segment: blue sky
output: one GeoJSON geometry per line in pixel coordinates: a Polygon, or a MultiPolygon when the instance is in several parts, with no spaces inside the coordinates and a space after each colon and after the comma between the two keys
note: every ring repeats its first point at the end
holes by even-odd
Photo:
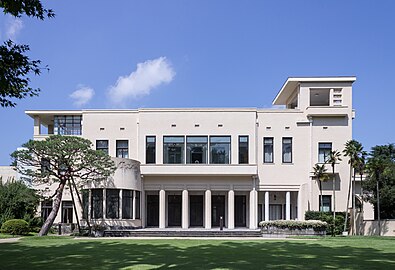
{"type": "Polygon", "coordinates": [[[367,150],[374,145],[394,142],[395,129],[393,107],[395,92],[392,80],[395,76],[395,1],[323,1],[295,1],[291,0],[261,1],[198,0],[138,1],[43,1],[45,7],[55,9],[56,18],[43,21],[24,17],[19,21],[8,16],[0,15],[0,41],[13,36],[19,43],[28,43],[31,48],[31,59],[41,59],[51,70],[31,79],[32,85],[42,89],[40,96],[19,101],[16,108],[0,108],[1,133],[0,148],[0,165],[8,165],[10,161],[9,154],[33,136],[33,120],[24,114],[24,110],[49,109],[170,107],[250,107],[267,108],[288,76],[327,76],[354,75],[358,78],[354,86],[353,101],[357,114],[353,130],[354,138],[362,142],[367,150]]]}

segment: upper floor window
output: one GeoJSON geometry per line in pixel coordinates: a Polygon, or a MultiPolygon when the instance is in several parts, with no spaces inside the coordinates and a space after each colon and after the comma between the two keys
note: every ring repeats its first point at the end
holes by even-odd
{"type": "Polygon", "coordinates": [[[288,137],[283,137],[282,142],[282,162],[285,163],[292,163],[292,138],[288,137]]]}
{"type": "Polygon", "coordinates": [[[78,115],[68,115],[64,116],[54,116],[54,134],[59,135],[81,135],[82,133],[82,116],[78,115]]]}
{"type": "Polygon", "coordinates": [[[155,164],[156,162],[156,137],[154,136],[147,136],[146,139],[146,164],[155,164]]]}
{"type": "Polygon", "coordinates": [[[186,160],[188,164],[206,164],[207,162],[207,150],[208,138],[205,136],[187,136],[186,156],[186,160]]]}
{"type": "Polygon", "coordinates": [[[274,138],[270,137],[265,137],[264,140],[264,163],[273,163],[274,161],[273,147],[274,145],[274,138]]]}
{"type": "Polygon", "coordinates": [[[109,144],[108,140],[96,140],[96,150],[98,150],[102,151],[106,154],[110,153],[109,152],[108,146],[109,144]]]}
{"type": "Polygon", "coordinates": [[[249,147],[248,136],[239,136],[239,164],[248,164],[249,147]]]}
{"type": "Polygon", "coordinates": [[[330,89],[323,89],[319,88],[317,89],[310,89],[310,106],[329,106],[330,104],[330,89]]]}
{"type": "Polygon", "coordinates": [[[163,161],[164,164],[184,164],[184,149],[185,145],[183,136],[164,136],[163,141],[163,152],[164,156],[163,161]]]}
{"type": "Polygon", "coordinates": [[[319,205],[321,205],[320,208],[321,208],[320,211],[325,212],[331,212],[331,195],[322,195],[322,200],[321,199],[321,195],[319,195],[319,201],[320,199],[319,205]],[[321,204],[322,201],[322,205],[321,204]]]}
{"type": "Polygon", "coordinates": [[[332,143],[319,143],[318,158],[318,162],[320,163],[324,163],[328,160],[330,153],[332,150],[332,143]]]}
{"type": "Polygon", "coordinates": [[[210,139],[210,163],[215,164],[229,164],[230,162],[231,137],[229,136],[211,136],[210,139]]]}
{"type": "Polygon", "coordinates": [[[117,140],[116,143],[116,156],[120,158],[127,158],[129,157],[128,152],[128,140],[117,140]]]}

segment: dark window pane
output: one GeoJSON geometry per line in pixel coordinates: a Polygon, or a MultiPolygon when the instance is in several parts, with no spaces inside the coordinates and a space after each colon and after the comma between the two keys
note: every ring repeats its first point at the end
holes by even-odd
{"type": "Polygon", "coordinates": [[[156,137],[154,136],[147,136],[146,139],[146,164],[155,164],[156,162],[156,137]]]}
{"type": "Polygon", "coordinates": [[[239,164],[248,164],[248,144],[248,136],[239,136],[239,164]]]}
{"type": "Polygon", "coordinates": [[[62,219],[61,217],[62,223],[73,223],[73,206],[72,201],[62,201],[62,219]]]}
{"type": "Polygon", "coordinates": [[[231,139],[230,136],[213,136],[211,137],[210,138],[210,163],[213,164],[229,164],[230,162],[230,143],[231,139]]]}
{"type": "Polygon", "coordinates": [[[274,150],[273,152],[274,146],[274,140],[273,138],[265,137],[264,140],[264,163],[273,163],[274,161],[274,150]]]}
{"type": "Polygon", "coordinates": [[[103,218],[103,189],[92,189],[91,192],[91,218],[94,219],[103,218]]]}
{"type": "Polygon", "coordinates": [[[330,153],[332,150],[332,143],[319,143],[319,147],[318,160],[319,163],[324,163],[328,160],[330,153]]]}
{"type": "Polygon", "coordinates": [[[106,189],[106,217],[109,218],[114,219],[118,219],[119,217],[119,190],[117,189],[106,189]]]}
{"type": "Polygon", "coordinates": [[[195,136],[188,136],[187,139],[187,144],[186,153],[187,157],[186,157],[188,165],[189,164],[206,164],[207,162],[207,146],[208,138],[203,136],[199,137],[195,136]]]}
{"type": "Polygon", "coordinates": [[[292,163],[292,138],[283,138],[283,158],[282,162],[285,163],[292,163]]]}
{"type": "Polygon", "coordinates": [[[41,216],[44,221],[48,218],[49,215],[52,210],[52,200],[46,200],[41,202],[41,216]]]}
{"type": "Polygon", "coordinates": [[[54,116],[54,134],[61,135],[81,135],[82,127],[81,123],[82,119],[82,117],[80,116],[69,115],[65,116],[54,116]]]}
{"type": "Polygon", "coordinates": [[[108,140],[96,140],[96,150],[100,150],[107,154],[109,153],[108,148],[108,140]]]}
{"type": "Polygon", "coordinates": [[[135,219],[140,219],[140,206],[141,204],[140,191],[134,191],[135,195],[135,219]]]}
{"type": "MultiPolygon", "coordinates": [[[[331,195],[322,195],[322,205],[320,211],[325,212],[331,212],[331,195]]],[[[321,205],[321,195],[319,195],[319,205],[321,205]]]]}
{"type": "Polygon", "coordinates": [[[82,217],[84,219],[88,219],[88,215],[89,201],[89,190],[82,190],[82,201],[83,207],[82,212],[83,210],[82,217]]]}
{"type": "Polygon", "coordinates": [[[116,156],[120,158],[128,158],[128,140],[117,140],[116,143],[116,156]]]}
{"type": "Polygon", "coordinates": [[[122,218],[125,219],[132,219],[133,217],[133,203],[132,205],[133,197],[133,191],[131,190],[122,190],[122,218]]]}
{"type": "Polygon", "coordinates": [[[177,136],[177,137],[166,136],[164,137],[163,150],[164,156],[163,163],[166,164],[184,164],[184,137],[177,136]]]}

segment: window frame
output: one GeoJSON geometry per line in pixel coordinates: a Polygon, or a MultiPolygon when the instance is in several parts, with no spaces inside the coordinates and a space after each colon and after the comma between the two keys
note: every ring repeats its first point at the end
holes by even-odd
{"type": "Polygon", "coordinates": [[[263,137],[263,163],[267,163],[271,164],[274,163],[274,137],[263,137]],[[271,146],[271,161],[267,161],[266,159],[266,155],[264,154],[266,154],[265,147],[266,146],[265,141],[267,139],[271,139],[271,145],[268,144],[268,146],[271,146]]]}
{"type": "Polygon", "coordinates": [[[293,138],[291,137],[282,137],[282,163],[285,164],[292,164],[293,162],[293,138]],[[290,155],[290,159],[289,161],[285,161],[284,158],[286,153],[285,150],[286,149],[284,141],[286,140],[290,140],[290,150],[291,148],[290,155]]]}
{"type": "Polygon", "coordinates": [[[105,215],[107,219],[119,219],[120,215],[120,189],[106,189],[105,195],[106,193],[105,200],[106,200],[105,215]],[[114,207],[110,208],[109,206],[111,202],[116,202],[116,206],[118,207],[114,207]],[[111,191],[115,191],[118,193],[116,194],[114,193],[110,195],[111,191]],[[115,213],[111,213],[111,210],[115,210],[116,211],[115,213]],[[114,214],[114,216],[111,215],[114,214]]]}
{"type": "Polygon", "coordinates": [[[96,140],[96,150],[98,150],[102,151],[106,154],[108,155],[109,153],[109,140],[107,139],[98,139],[100,140],[96,140]],[[98,146],[98,142],[105,142],[107,143],[107,147],[100,147],[98,146]]]}
{"type": "Polygon", "coordinates": [[[209,140],[208,136],[201,135],[203,136],[195,135],[197,136],[194,135],[190,136],[186,136],[186,141],[185,139],[186,144],[185,148],[186,154],[186,164],[208,164],[209,160],[208,150],[209,146],[209,140]],[[204,161],[203,159],[201,163],[199,163],[191,162],[191,159],[189,154],[191,153],[187,147],[191,145],[202,145],[203,151],[202,153],[204,161]],[[203,138],[207,141],[205,142],[188,142],[188,138],[189,140],[191,138],[203,138]]]}
{"type": "Polygon", "coordinates": [[[164,136],[163,137],[163,164],[185,164],[185,153],[186,143],[185,136],[181,135],[176,135],[174,136],[170,135],[166,135],[164,136]],[[167,138],[182,138],[183,142],[175,142],[173,143],[173,147],[175,147],[179,145],[182,145],[182,149],[180,157],[180,162],[175,162],[173,163],[169,162],[169,151],[165,151],[165,146],[168,147],[172,144],[169,142],[165,142],[166,137],[167,138]],[[166,153],[168,154],[167,159],[166,157],[166,153]],[[167,162],[164,161],[168,160],[167,161],[167,162]]]}
{"type": "Polygon", "coordinates": [[[116,157],[119,158],[129,158],[129,140],[127,139],[119,139],[121,140],[116,140],[116,157]],[[120,142],[125,142],[127,143],[127,147],[120,147],[118,144],[118,143],[122,143],[120,142]],[[121,156],[119,155],[118,154],[119,149],[121,152],[121,156]],[[126,156],[125,154],[126,151],[126,156]]]}
{"type": "Polygon", "coordinates": [[[327,148],[322,148],[319,146],[323,145],[328,144],[326,145],[330,144],[331,148],[330,146],[329,155],[333,148],[333,146],[332,142],[318,142],[318,163],[326,163],[325,157],[327,157],[327,158],[329,157],[325,155],[325,152],[324,155],[324,161],[321,161],[320,156],[320,151],[321,149],[325,150],[323,149],[329,149],[327,148]]]}
{"type": "Polygon", "coordinates": [[[146,140],[145,157],[145,163],[148,164],[156,164],[156,136],[152,135],[148,136],[146,136],[146,140]],[[148,160],[148,154],[149,144],[150,144],[154,146],[150,148],[153,148],[153,159],[149,161],[148,160]],[[153,142],[148,142],[148,139],[152,139],[153,137],[153,142]]]}
{"type": "Polygon", "coordinates": [[[322,198],[323,204],[321,207],[321,195],[319,195],[319,203],[318,205],[319,211],[326,212],[330,212],[328,213],[332,212],[332,195],[322,195],[322,198]],[[328,206],[325,205],[328,205],[328,204],[325,204],[325,199],[326,199],[329,198],[329,205],[329,211],[324,211],[325,207],[328,207],[328,206]],[[322,206],[322,210],[320,209],[322,206]]]}
{"type": "Polygon", "coordinates": [[[232,154],[232,146],[231,148],[232,141],[232,137],[229,135],[215,135],[209,137],[209,164],[221,164],[225,165],[232,164],[232,158],[231,160],[232,154]],[[227,161],[229,162],[225,163],[214,163],[213,160],[212,152],[213,144],[224,144],[229,145],[229,152],[227,161]],[[214,138],[229,138],[229,142],[214,142],[210,141],[214,138]]]}
{"type": "Polygon", "coordinates": [[[239,135],[238,138],[238,164],[249,164],[249,136],[247,135],[239,135]],[[241,144],[243,144],[246,143],[246,160],[245,162],[241,160],[241,148],[242,148],[241,144]],[[242,138],[246,138],[247,140],[246,142],[242,142],[241,140],[242,138]]]}

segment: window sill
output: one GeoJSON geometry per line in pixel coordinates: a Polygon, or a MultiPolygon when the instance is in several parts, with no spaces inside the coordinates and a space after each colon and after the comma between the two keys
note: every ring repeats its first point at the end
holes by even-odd
{"type": "Polygon", "coordinates": [[[281,163],[281,165],[294,165],[294,163],[293,162],[289,163],[283,163],[285,162],[281,163]]]}

